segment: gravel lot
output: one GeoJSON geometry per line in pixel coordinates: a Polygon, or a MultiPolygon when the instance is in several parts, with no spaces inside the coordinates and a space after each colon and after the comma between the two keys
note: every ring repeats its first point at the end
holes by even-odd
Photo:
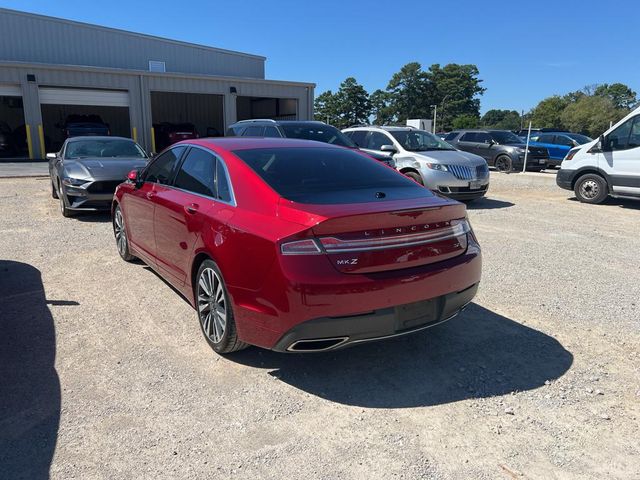
{"type": "Polygon", "coordinates": [[[471,206],[469,216],[484,249],[484,278],[475,304],[455,320],[420,334],[328,354],[286,355],[253,348],[227,358],[215,355],[201,336],[194,311],[172,289],[143,264],[127,264],[118,258],[108,216],[94,214],[63,220],[49,192],[48,179],[0,179],[0,478],[56,479],[205,478],[465,479],[640,478],[640,202],[612,201],[602,206],[583,205],[555,186],[552,174],[493,174],[489,197],[471,206]]]}

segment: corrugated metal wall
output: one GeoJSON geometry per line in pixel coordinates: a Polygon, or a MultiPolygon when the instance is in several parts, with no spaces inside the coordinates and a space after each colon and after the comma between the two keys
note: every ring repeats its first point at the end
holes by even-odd
{"type": "Polygon", "coordinates": [[[0,60],[53,64],[80,65],[148,71],[150,60],[166,62],[166,72],[256,78],[264,78],[264,57],[220,50],[85,24],[4,9],[0,9],[0,60]]]}
{"type": "MultiPolygon", "coordinates": [[[[43,124],[42,109],[39,90],[43,87],[64,87],[117,90],[128,92],[130,104],[128,111],[132,136],[135,130],[138,141],[147,149],[151,149],[151,131],[152,123],[151,92],[172,92],[216,94],[221,96],[224,119],[223,130],[237,119],[237,96],[291,99],[296,101],[298,109],[298,120],[313,119],[313,99],[314,85],[294,82],[279,82],[255,79],[208,77],[122,71],[84,67],[54,66],[20,64],[0,62],[0,84],[20,86],[24,107],[24,123],[29,126],[33,139],[33,149],[35,157],[44,156],[44,147],[39,144],[38,130],[43,124]],[[236,93],[232,93],[232,87],[236,93]]],[[[220,105],[216,104],[214,111],[220,111],[220,105]]],[[[219,120],[213,126],[217,127],[219,120]]]]}

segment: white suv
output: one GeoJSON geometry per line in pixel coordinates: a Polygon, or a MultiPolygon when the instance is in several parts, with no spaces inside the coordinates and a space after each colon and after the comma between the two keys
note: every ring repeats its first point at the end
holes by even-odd
{"type": "Polygon", "coordinates": [[[458,200],[469,201],[485,196],[489,186],[489,171],[486,161],[480,156],[458,150],[431,133],[410,127],[381,127],[366,126],[348,128],[342,131],[363,150],[392,156],[395,161],[397,170],[428,188],[458,200]]]}
{"type": "Polygon", "coordinates": [[[574,191],[576,196],[581,202],[590,203],[601,203],[610,195],[615,196],[640,198],[640,108],[637,108],[607,131],[598,139],[570,150],[565,157],[557,174],[556,181],[559,187],[574,191]]]}

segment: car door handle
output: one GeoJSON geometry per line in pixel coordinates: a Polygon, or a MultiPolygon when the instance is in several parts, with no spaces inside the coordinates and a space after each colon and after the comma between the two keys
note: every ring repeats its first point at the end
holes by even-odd
{"type": "Polygon", "coordinates": [[[191,203],[191,204],[184,207],[184,209],[187,213],[192,214],[196,214],[198,211],[199,205],[194,203],[191,203]]]}

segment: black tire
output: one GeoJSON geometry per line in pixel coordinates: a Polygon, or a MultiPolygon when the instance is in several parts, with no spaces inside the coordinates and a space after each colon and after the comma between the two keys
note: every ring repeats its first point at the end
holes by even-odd
{"type": "Polygon", "coordinates": [[[495,160],[494,165],[497,170],[504,173],[508,173],[512,171],[513,167],[511,158],[507,155],[499,155],[495,160]]]}
{"type": "Polygon", "coordinates": [[[221,273],[216,263],[207,258],[200,266],[195,281],[194,289],[195,305],[201,330],[208,344],[219,354],[226,354],[241,350],[248,347],[247,343],[241,341],[238,337],[229,295],[221,273]],[[222,320],[224,317],[224,326],[222,320]]]}
{"type": "Polygon", "coordinates": [[[424,186],[424,184],[422,178],[419,174],[415,172],[410,171],[405,173],[406,174],[404,175],[413,180],[420,185],[424,186]]]}
{"type": "Polygon", "coordinates": [[[134,261],[137,257],[131,254],[128,245],[128,239],[126,231],[124,218],[120,206],[116,205],[112,219],[112,223],[118,251],[122,259],[128,262],[134,261]]]}
{"type": "Polygon", "coordinates": [[[577,179],[574,188],[574,192],[577,198],[580,202],[594,204],[602,203],[608,196],[608,186],[606,180],[598,174],[586,174],[577,179]]]}
{"type": "Polygon", "coordinates": [[[51,183],[51,195],[53,199],[58,199],[58,193],[55,185],[52,180],[51,183]]]}
{"type": "Polygon", "coordinates": [[[58,185],[58,194],[60,209],[61,213],[63,217],[68,218],[73,216],[73,211],[70,210],[66,205],[65,196],[61,186],[59,182],[58,185]]]}

